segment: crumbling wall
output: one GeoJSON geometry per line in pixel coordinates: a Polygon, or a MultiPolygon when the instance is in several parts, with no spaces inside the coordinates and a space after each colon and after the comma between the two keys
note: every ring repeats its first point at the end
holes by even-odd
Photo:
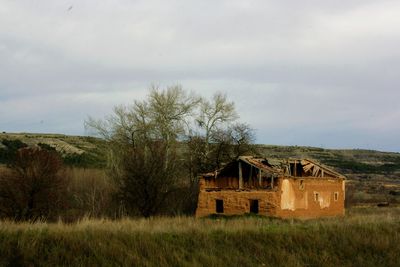
{"type": "MultiPolygon", "coordinates": [[[[239,189],[239,181],[238,177],[222,176],[216,178],[212,177],[200,178],[200,187],[205,189],[206,188],[210,188],[229,189],[239,189]]],[[[258,178],[254,178],[250,179],[245,177],[243,179],[243,188],[250,189],[248,190],[270,189],[279,185],[279,181],[276,177],[275,179],[266,176],[262,176],[261,183],[261,186],[258,178]]]]}
{"type": "MultiPolygon", "coordinates": [[[[295,187],[294,183],[292,182],[288,179],[284,179],[282,180],[281,191],[281,202],[280,200],[281,205],[280,206],[282,210],[290,210],[292,211],[300,209],[308,209],[308,194],[303,190],[296,190],[295,187]]],[[[304,184],[300,185],[304,187],[304,184]]]]}
{"type": "Polygon", "coordinates": [[[224,190],[220,191],[213,191],[209,192],[205,191],[200,191],[199,195],[198,204],[196,215],[198,217],[210,215],[216,213],[216,199],[223,200],[224,208],[223,215],[236,215],[245,214],[250,212],[250,200],[258,200],[259,206],[259,215],[276,216],[276,211],[279,206],[279,201],[278,192],[272,191],[246,191],[224,190]]]}
{"type": "Polygon", "coordinates": [[[344,205],[345,191],[344,180],[340,179],[336,179],[309,177],[280,177],[278,180],[278,187],[273,190],[238,190],[234,189],[208,190],[204,180],[200,182],[200,191],[198,201],[198,207],[196,211],[196,216],[205,216],[216,213],[216,199],[223,200],[224,211],[223,214],[230,215],[236,215],[250,213],[250,200],[255,199],[259,200],[259,215],[274,216],[285,218],[313,218],[331,216],[342,216],[345,212],[344,205]]]}
{"type": "Polygon", "coordinates": [[[280,209],[277,210],[277,216],[282,217],[313,218],[327,216],[339,216],[344,215],[344,199],[345,195],[344,186],[344,181],[341,179],[313,178],[294,178],[283,178],[280,189],[281,193],[280,204],[280,209]]]}

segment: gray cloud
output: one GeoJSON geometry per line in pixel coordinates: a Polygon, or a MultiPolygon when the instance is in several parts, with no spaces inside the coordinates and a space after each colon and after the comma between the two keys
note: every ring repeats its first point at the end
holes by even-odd
{"type": "Polygon", "coordinates": [[[224,91],[236,102],[242,119],[257,129],[258,142],[333,147],[353,147],[400,151],[399,136],[400,107],[396,101],[400,96],[400,52],[398,48],[400,41],[400,3],[396,1],[355,0],[343,2],[335,1],[160,1],[100,1],[0,0],[0,130],[56,132],[83,134],[83,120],[89,115],[101,117],[111,111],[112,106],[144,97],[146,88],[153,82],[163,86],[180,83],[187,88],[209,96],[218,90],[224,91]]]}

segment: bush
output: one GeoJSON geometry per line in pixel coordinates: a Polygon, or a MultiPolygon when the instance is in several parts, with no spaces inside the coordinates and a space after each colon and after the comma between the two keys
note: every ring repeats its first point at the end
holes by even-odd
{"type": "Polygon", "coordinates": [[[62,206],[66,188],[66,181],[62,174],[62,161],[57,153],[37,148],[22,148],[17,151],[14,161],[10,165],[10,171],[2,174],[0,178],[0,216],[3,217],[13,218],[17,220],[35,220],[41,218],[47,219],[56,218],[57,213],[62,206]]]}
{"type": "Polygon", "coordinates": [[[94,154],[85,152],[86,153],[80,154],[68,154],[63,157],[63,161],[65,165],[79,167],[91,167],[104,168],[106,164],[104,159],[94,154]]]}
{"type": "Polygon", "coordinates": [[[26,144],[19,140],[11,140],[5,139],[0,142],[7,148],[0,148],[0,163],[9,163],[13,161],[16,154],[16,151],[21,148],[27,147],[27,144],[26,144]]]}
{"type": "Polygon", "coordinates": [[[177,185],[178,178],[180,174],[180,163],[176,156],[175,151],[169,151],[167,145],[162,142],[151,142],[144,148],[132,149],[124,152],[120,168],[113,174],[118,184],[119,193],[118,194],[119,199],[124,203],[129,214],[139,214],[145,217],[153,216],[165,212],[172,207],[167,207],[168,199],[178,190],[177,185]],[[166,160],[168,154],[168,162],[166,160]]]}
{"type": "Polygon", "coordinates": [[[53,147],[47,144],[43,143],[38,143],[38,146],[43,149],[46,150],[51,151],[55,151],[57,150],[53,147]]]}

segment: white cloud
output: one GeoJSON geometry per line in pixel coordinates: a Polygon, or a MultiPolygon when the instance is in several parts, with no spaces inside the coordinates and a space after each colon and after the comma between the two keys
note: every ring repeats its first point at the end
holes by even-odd
{"type": "Polygon", "coordinates": [[[194,1],[110,0],[100,1],[0,0],[0,128],[7,130],[38,130],[83,133],[82,120],[88,115],[101,115],[109,113],[113,105],[145,95],[144,89],[154,82],[164,86],[179,83],[186,87],[210,96],[217,90],[225,91],[236,103],[242,118],[257,128],[260,142],[288,144],[327,144],[332,147],[351,146],[366,146],[374,148],[400,151],[395,139],[399,132],[400,109],[395,100],[399,98],[400,56],[398,48],[400,41],[400,3],[396,1],[353,0],[344,2],[311,0],[307,1],[194,1]],[[52,122],[51,126],[30,124],[37,119],[52,122]],[[387,136],[381,140],[372,136],[387,136]]]}

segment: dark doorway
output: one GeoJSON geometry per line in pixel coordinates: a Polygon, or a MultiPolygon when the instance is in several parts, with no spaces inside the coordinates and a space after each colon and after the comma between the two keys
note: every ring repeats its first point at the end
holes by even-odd
{"type": "Polygon", "coordinates": [[[250,213],[258,214],[259,212],[259,200],[250,200],[250,213]]]}
{"type": "Polygon", "coordinates": [[[216,202],[216,213],[224,213],[224,211],[223,200],[219,199],[217,199],[216,202]]]}

